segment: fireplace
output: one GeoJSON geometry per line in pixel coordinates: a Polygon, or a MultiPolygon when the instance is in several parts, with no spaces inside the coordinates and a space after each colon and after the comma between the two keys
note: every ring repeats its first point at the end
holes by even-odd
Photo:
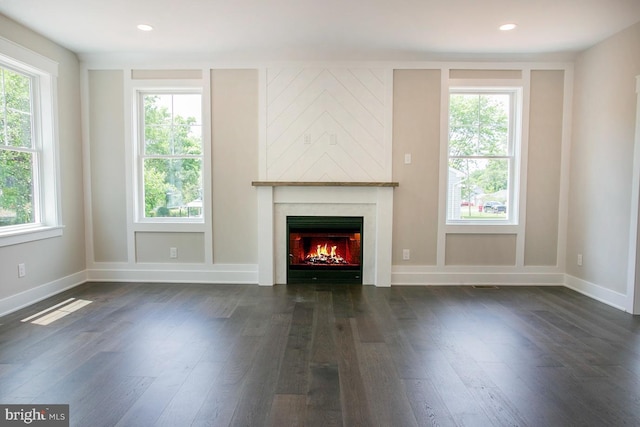
{"type": "Polygon", "coordinates": [[[363,217],[333,216],[287,216],[287,251],[288,255],[287,268],[287,284],[304,283],[323,283],[362,284],[362,257],[363,217]]]}
{"type": "Polygon", "coordinates": [[[391,284],[393,210],[393,192],[398,183],[352,182],[354,183],[288,182],[257,181],[252,183],[256,188],[258,195],[258,284],[262,286],[270,286],[287,283],[289,261],[287,216],[328,216],[361,217],[363,222],[363,232],[361,236],[361,251],[362,284],[387,287],[391,284]]]}

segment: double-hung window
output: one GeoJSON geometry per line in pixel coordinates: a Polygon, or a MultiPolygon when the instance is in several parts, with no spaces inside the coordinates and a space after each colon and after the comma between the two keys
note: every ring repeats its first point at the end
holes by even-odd
{"type": "Polygon", "coordinates": [[[33,77],[7,67],[0,67],[0,107],[1,111],[0,122],[1,126],[0,137],[0,178],[2,185],[0,192],[0,205],[3,209],[0,213],[0,225],[5,226],[31,224],[38,222],[40,217],[39,202],[37,195],[37,184],[39,177],[40,152],[33,127],[34,122],[33,93],[33,77]]]}
{"type": "Polygon", "coordinates": [[[138,131],[138,217],[140,221],[203,222],[203,159],[202,108],[202,95],[200,90],[177,89],[137,91],[138,131]]]}
{"type": "Polygon", "coordinates": [[[451,88],[449,96],[448,167],[447,180],[447,224],[515,224],[517,220],[517,181],[519,164],[520,140],[519,131],[520,101],[520,88],[468,88],[451,88]]]}
{"type": "Polygon", "coordinates": [[[0,246],[57,236],[61,234],[57,181],[58,171],[56,159],[57,138],[55,132],[55,102],[54,95],[56,64],[31,52],[0,40],[0,246]],[[2,54],[5,49],[10,50],[16,57],[2,54]]]}

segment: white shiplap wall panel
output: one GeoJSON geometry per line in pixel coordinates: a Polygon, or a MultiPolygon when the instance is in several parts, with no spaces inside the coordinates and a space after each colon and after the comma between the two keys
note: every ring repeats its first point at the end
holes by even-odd
{"type": "Polygon", "coordinates": [[[383,103],[385,98],[385,91],[384,70],[380,69],[375,70],[363,68],[354,68],[350,70],[358,80],[362,82],[367,89],[371,91],[378,100],[383,103]]]}
{"type": "Polygon", "coordinates": [[[272,100],[276,99],[283,90],[287,88],[290,84],[303,69],[301,68],[286,68],[282,69],[267,69],[267,97],[272,100]]]}
{"type": "MultiPolygon", "coordinates": [[[[308,127],[309,134],[314,136],[310,144],[304,144],[302,138],[296,139],[283,150],[269,150],[268,157],[271,165],[269,169],[271,180],[292,180],[293,175],[303,182],[302,176],[311,167],[319,167],[313,162],[321,156],[325,154],[334,159],[335,163],[342,166],[341,178],[369,177],[361,180],[379,180],[384,172],[384,167],[375,159],[384,156],[384,152],[378,144],[361,144],[352,135],[366,132],[357,128],[350,133],[345,130],[329,113],[325,112],[308,127]],[[331,134],[336,136],[337,144],[331,145],[331,134]],[[370,159],[363,163],[362,159],[370,159]]],[[[361,140],[365,140],[366,135],[361,135],[361,140]]],[[[333,171],[334,176],[339,171],[333,171]]],[[[281,143],[278,148],[285,146],[281,143]]]]}
{"type": "MultiPolygon", "coordinates": [[[[286,82],[286,86],[273,89],[268,91],[268,110],[267,121],[268,125],[271,125],[277,120],[283,121],[282,114],[287,112],[295,114],[300,108],[309,103],[322,92],[322,88],[312,84],[318,80],[322,70],[315,69],[306,69],[300,71],[290,80],[286,82]]],[[[279,86],[285,82],[285,79],[277,79],[275,83],[279,86]]]]}
{"type": "Polygon", "coordinates": [[[385,157],[390,153],[390,142],[386,136],[390,106],[387,97],[390,73],[383,69],[349,68],[326,69],[318,68],[284,68],[280,69],[268,69],[266,73],[266,179],[285,181],[385,181],[391,176],[390,163],[385,157]]]}
{"type": "MultiPolygon", "coordinates": [[[[376,68],[374,69],[367,69],[373,75],[381,82],[385,82],[387,70],[380,68],[376,68]]],[[[386,86],[386,82],[385,85],[383,86],[386,86]]]]}
{"type": "MultiPolygon", "coordinates": [[[[286,100],[286,107],[281,111],[279,107],[284,103],[277,102],[275,107],[267,107],[271,110],[277,110],[273,114],[269,110],[267,125],[267,145],[271,146],[276,143],[281,143],[283,138],[290,138],[291,134],[296,132],[301,135],[306,131],[305,126],[308,126],[309,122],[315,120],[326,111],[325,103],[328,102],[326,98],[326,92],[321,84],[314,84],[307,87],[296,96],[286,100]],[[289,135],[284,135],[286,131],[289,135]]],[[[284,96],[279,98],[284,100],[284,96]]]]}
{"type": "MultiPolygon", "coordinates": [[[[383,101],[378,100],[365,88],[346,76],[340,81],[330,73],[325,71],[308,80],[314,75],[304,72],[300,73],[294,82],[272,102],[268,104],[267,124],[268,128],[267,136],[268,146],[278,141],[285,131],[293,132],[305,130],[303,124],[307,123],[310,114],[319,114],[323,112],[334,112],[336,107],[346,110],[349,116],[344,123],[354,120],[361,124],[378,143],[383,144],[384,128],[384,110],[383,101]],[[341,82],[349,84],[349,90],[341,82]]],[[[344,116],[343,111],[339,113],[344,116]]]]}
{"type": "MultiPolygon", "coordinates": [[[[375,119],[382,125],[384,118],[384,90],[379,90],[378,85],[366,86],[362,80],[358,79],[354,73],[356,70],[330,70],[335,79],[329,79],[329,83],[333,83],[340,86],[331,88],[341,95],[341,101],[350,102],[351,106],[367,111],[370,115],[370,119],[375,119]],[[348,91],[352,96],[344,92],[348,91]],[[357,103],[359,108],[354,105],[357,103]]],[[[372,83],[375,81],[368,80],[372,83]]],[[[369,77],[365,74],[364,77],[369,77]]],[[[362,75],[365,73],[358,73],[362,75]]],[[[378,83],[376,79],[375,83],[378,83]]]]}

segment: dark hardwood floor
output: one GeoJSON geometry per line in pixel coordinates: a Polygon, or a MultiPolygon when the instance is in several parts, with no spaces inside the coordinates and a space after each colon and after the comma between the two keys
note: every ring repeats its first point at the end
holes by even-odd
{"type": "Polygon", "coordinates": [[[607,426],[640,425],[640,319],[561,287],[504,287],[496,290],[459,287],[282,286],[88,283],[0,319],[0,403],[69,403],[71,426],[404,426],[607,426]],[[70,297],[93,302],[46,326],[21,320],[70,297]]]}

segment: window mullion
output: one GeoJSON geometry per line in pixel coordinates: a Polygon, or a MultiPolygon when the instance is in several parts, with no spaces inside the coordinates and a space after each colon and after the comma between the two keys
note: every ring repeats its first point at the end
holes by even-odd
{"type": "Polygon", "coordinates": [[[152,154],[154,155],[148,155],[144,154],[139,157],[146,159],[170,159],[168,160],[177,159],[201,159],[204,157],[201,155],[158,155],[152,154]]]}
{"type": "Polygon", "coordinates": [[[495,156],[496,155],[478,156],[468,156],[454,155],[450,155],[449,158],[454,159],[509,159],[513,157],[513,155],[495,156]]]}
{"type": "Polygon", "coordinates": [[[18,152],[31,153],[38,153],[39,151],[38,149],[34,148],[19,147],[15,146],[0,145],[0,150],[14,151],[18,152]]]}

